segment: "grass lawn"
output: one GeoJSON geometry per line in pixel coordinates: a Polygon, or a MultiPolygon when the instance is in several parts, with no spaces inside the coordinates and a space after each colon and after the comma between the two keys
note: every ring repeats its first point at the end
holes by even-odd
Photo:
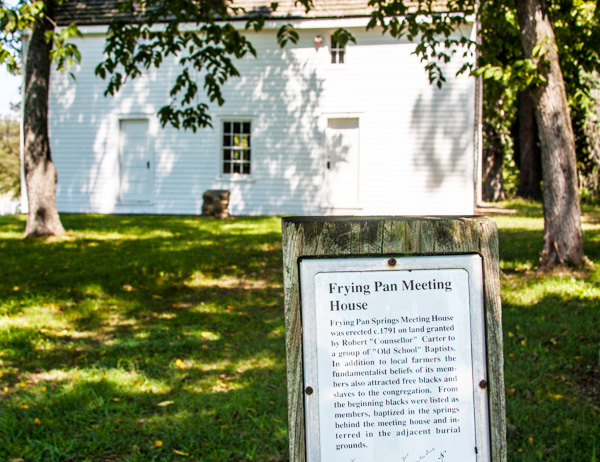
{"type": "MultiPolygon", "coordinates": [[[[221,222],[197,217],[63,215],[63,224],[70,230],[67,236],[26,242],[21,240],[24,218],[0,216],[0,461],[32,462],[141,461],[287,461],[287,423],[280,229],[279,218],[238,218],[221,222]]],[[[587,210],[585,218],[586,252],[597,268],[586,273],[539,275],[534,270],[541,247],[541,209],[534,204],[511,203],[518,215],[496,218],[500,228],[504,318],[509,461],[597,461],[600,454],[600,373],[597,366],[600,335],[600,209],[587,210]]]]}

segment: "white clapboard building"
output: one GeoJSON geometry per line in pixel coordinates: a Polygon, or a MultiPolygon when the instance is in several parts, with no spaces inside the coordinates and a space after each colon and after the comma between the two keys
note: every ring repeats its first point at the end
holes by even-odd
{"type": "MultiPolygon", "coordinates": [[[[225,105],[210,105],[214,127],[194,132],[161,127],[156,112],[171,101],[168,93],[179,70],[174,59],[126,84],[116,96],[103,96],[107,83],[94,75],[95,66],[102,60],[107,22],[111,16],[102,10],[102,0],[74,0],[59,19],[65,24],[75,18],[84,36],[75,41],[82,55],[82,63],[68,73],[53,72],[51,79],[50,116],[51,147],[58,171],[57,201],[60,212],[200,214],[205,190],[222,189],[231,191],[230,210],[233,215],[423,214],[472,214],[477,201],[480,158],[477,79],[464,75],[453,77],[464,61],[461,52],[446,68],[447,81],[440,90],[429,82],[423,63],[413,53],[416,44],[384,35],[378,30],[365,31],[368,20],[367,1],[321,0],[308,16],[290,0],[282,2],[262,33],[248,33],[259,55],[236,62],[241,75],[224,86],[225,105]],[[278,27],[291,22],[299,32],[299,43],[280,48],[275,37],[278,27]],[[341,50],[332,43],[331,34],[341,26],[349,30],[357,40],[341,50]]],[[[468,24],[457,33],[475,38],[475,24],[468,24]]]]}

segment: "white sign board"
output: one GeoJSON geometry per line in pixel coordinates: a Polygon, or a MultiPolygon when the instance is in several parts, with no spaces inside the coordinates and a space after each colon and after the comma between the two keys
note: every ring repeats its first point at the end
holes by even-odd
{"type": "Polygon", "coordinates": [[[306,259],[300,261],[300,277],[302,305],[307,455],[307,462],[478,462],[490,460],[488,411],[487,407],[482,273],[481,258],[477,255],[390,258],[306,259]]]}

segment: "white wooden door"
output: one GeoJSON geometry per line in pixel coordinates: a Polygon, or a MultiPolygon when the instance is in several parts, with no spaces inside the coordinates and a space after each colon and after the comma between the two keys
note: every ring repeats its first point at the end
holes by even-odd
{"type": "Polygon", "coordinates": [[[148,134],[148,120],[144,119],[138,119],[134,120],[120,120],[120,198],[121,202],[150,202],[152,193],[153,166],[151,149],[148,134]]]}
{"type": "Polygon", "coordinates": [[[329,206],[336,208],[358,208],[359,202],[359,118],[329,118],[326,132],[327,172],[327,185],[329,206]]]}

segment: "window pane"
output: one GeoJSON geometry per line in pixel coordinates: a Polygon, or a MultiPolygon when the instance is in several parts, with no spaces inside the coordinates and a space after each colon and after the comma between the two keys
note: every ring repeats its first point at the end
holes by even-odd
{"type": "Polygon", "coordinates": [[[250,174],[251,168],[251,151],[250,147],[251,143],[251,122],[247,121],[228,121],[223,123],[222,146],[222,164],[223,174],[250,174]]]}
{"type": "Polygon", "coordinates": [[[345,48],[338,43],[332,36],[331,39],[331,46],[330,50],[331,54],[331,64],[343,64],[345,56],[345,48]]]}

